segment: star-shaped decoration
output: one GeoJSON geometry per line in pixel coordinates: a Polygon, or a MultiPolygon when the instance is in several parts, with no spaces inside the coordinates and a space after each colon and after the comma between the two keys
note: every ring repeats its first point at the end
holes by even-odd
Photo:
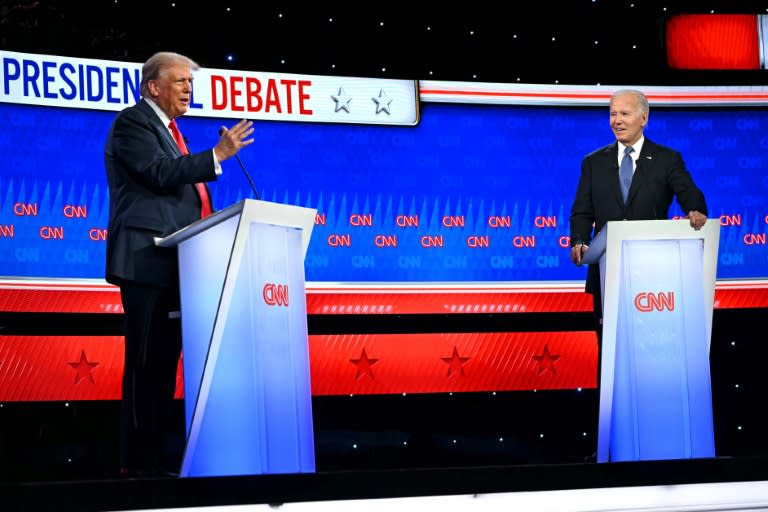
{"type": "Polygon", "coordinates": [[[370,98],[376,103],[376,114],[378,114],[382,111],[389,115],[391,114],[390,110],[390,106],[392,99],[388,97],[383,89],[380,89],[378,97],[374,97],[370,98]]]}
{"type": "Polygon", "coordinates": [[[556,371],[554,363],[560,358],[560,355],[554,355],[550,353],[547,345],[545,344],[542,355],[534,355],[531,357],[539,363],[538,374],[540,375],[546,370],[550,370],[554,374],[556,374],[556,371]]]}
{"type": "Polygon", "coordinates": [[[378,359],[370,359],[367,355],[364,347],[363,349],[360,358],[356,359],[350,359],[350,362],[356,366],[356,371],[355,380],[359,380],[364,375],[368,375],[371,379],[375,379],[372,370],[372,366],[378,362],[378,359]]]}
{"type": "Polygon", "coordinates": [[[347,95],[344,91],[343,87],[340,87],[337,95],[331,95],[331,97],[334,101],[336,103],[334,112],[339,112],[340,110],[344,110],[348,113],[350,113],[350,104],[352,97],[347,95]]]}
{"type": "Polygon", "coordinates": [[[75,384],[78,384],[81,380],[86,379],[90,380],[91,384],[95,382],[91,370],[100,364],[96,362],[89,362],[86,357],[84,349],[81,352],[79,361],[69,362],[69,365],[76,370],[75,384]]]}
{"type": "Polygon", "coordinates": [[[464,377],[465,374],[463,366],[471,357],[460,357],[456,346],[454,346],[452,355],[449,357],[443,357],[441,358],[445,363],[449,365],[447,377],[451,377],[455,373],[457,373],[464,377]]]}

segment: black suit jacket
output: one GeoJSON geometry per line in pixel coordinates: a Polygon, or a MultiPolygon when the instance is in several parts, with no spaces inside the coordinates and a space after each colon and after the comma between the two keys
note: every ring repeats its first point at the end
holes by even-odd
{"type": "Polygon", "coordinates": [[[110,130],[105,149],[105,163],[110,196],[110,209],[107,244],[106,281],[119,285],[124,282],[140,283],[161,286],[176,285],[178,278],[177,254],[174,249],[159,248],[154,245],[154,237],[163,237],[199,219],[201,214],[201,204],[194,183],[216,180],[214,158],[211,150],[189,155],[182,156],[168,130],[148,103],[142,100],[135,105],[127,108],[118,114],[110,130]]]}
{"type": "MultiPolygon", "coordinates": [[[[653,142],[646,137],[634,173],[626,204],[622,198],[618,172],[618,141],[588,154],[583,160],[580,178],[570,217],[571,244],[589,243],[594,233],[599,232],[608,221],[666,219],[674,195],[684,213],[695,210],[707,215],[707,208],[704,196],[693,180],[678,152],[653,142]]],[[[586,290],[593,293],[599,290],[599,269],[597,265],[591,265],[588,272],[586,290]]]]}

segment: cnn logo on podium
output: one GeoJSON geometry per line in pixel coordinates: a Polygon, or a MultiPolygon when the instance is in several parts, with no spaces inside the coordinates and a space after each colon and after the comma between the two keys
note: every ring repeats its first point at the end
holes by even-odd
{"type": "Polygon", "coordinates": [[[674,292],[671,291],[667,292],[659,292],[655,293],[651,292],[643,292],[639,293],[635,296],[634,303],[636,309],[641,312],[664,311],[664,310],[673,311],[675,310],[675,303],[674,292]]]}
{"type": "Polygon", "coordinates": [[[263,298],[265,303],[270,306],[281,306],[288,307],[289,303],[288,286],[287,284],[266,283],[263,288],[263,298]]]}

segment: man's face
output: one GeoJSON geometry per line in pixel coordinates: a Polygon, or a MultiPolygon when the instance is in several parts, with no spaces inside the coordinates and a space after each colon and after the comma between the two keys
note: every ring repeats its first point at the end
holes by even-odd
{"type": "Polygon", "coordinates": [[[152,98],[163,111],[172,119],[176,118],[185,114],[188,110],[191,96],[193,76],[190,68],[187,64],[181,63],[176,63],[164,68],[157,79],[148,81],[148,87],[152,98]]]}
{"type": "Polygon", "coordinates": [[[632,145],[638,141],[642,135],[643,131],[648,119],[648,112],[640,112],[640,104],[637,98],[634,94],[622,94],[613,98],[610,105],[610,126],[617,140],[626,145],[632,145]]]}

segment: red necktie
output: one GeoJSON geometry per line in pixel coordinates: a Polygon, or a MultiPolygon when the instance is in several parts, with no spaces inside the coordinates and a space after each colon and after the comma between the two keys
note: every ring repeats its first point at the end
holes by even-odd
{"type": "MultiPolygon", "coordinates": [[[[201,201],[201,218],[205,218],[212,213],[212,208],[207,188],[204,183],[195,183],[195,186],[201,201]]],[[[180,151],[184,155],[188,155],[189,153],[184,140],[176,123],[174,118],[170,120],[169,127],[173,137],[180,151]]]]}

